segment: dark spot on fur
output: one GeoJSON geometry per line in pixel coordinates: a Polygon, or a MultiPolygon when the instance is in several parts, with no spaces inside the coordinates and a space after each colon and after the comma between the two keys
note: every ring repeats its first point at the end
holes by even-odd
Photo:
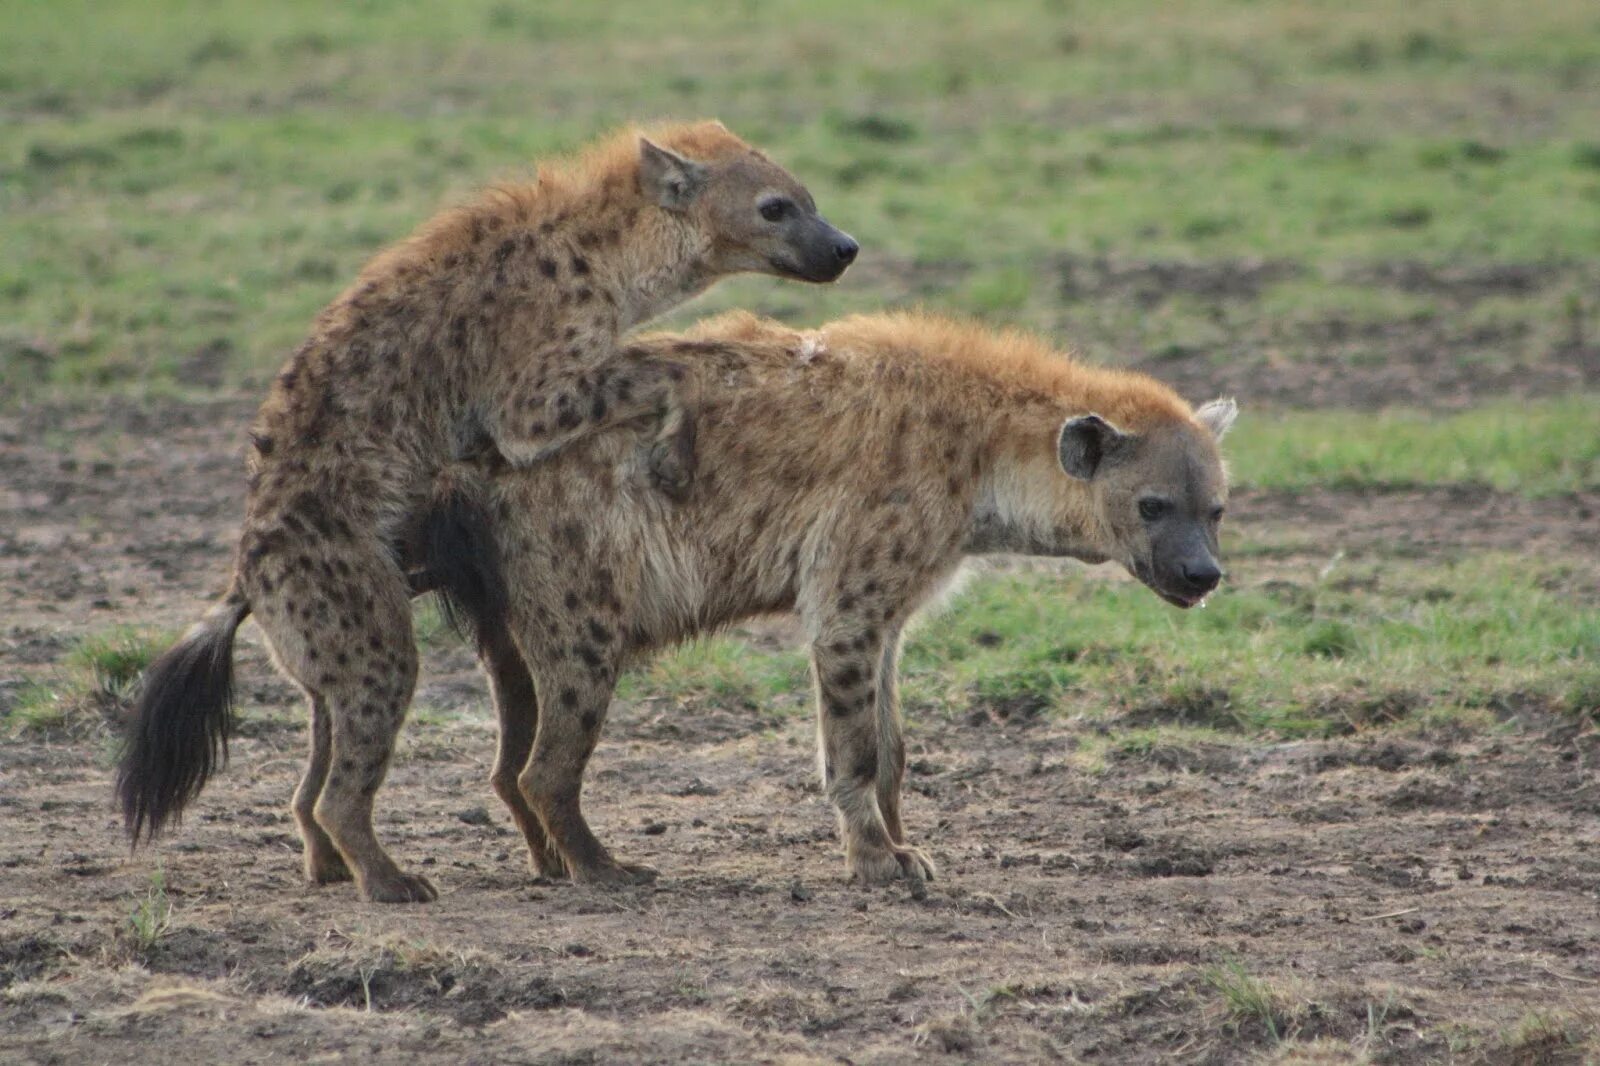
{"type": "Polygon", "coordinates": [[[588,261],[583,257],[579,255],[574,255],[571,260],[571,269],[575,275],[584,276],[589,274],[590,268],[588,261]]]}
{"type": "Polygon", "coordinates": [[[586,733],[593,733],[599,728],[600,722],[600,715],[598,710],[591,709],[584,712],[581,719],[582,727],[586,733]]]}
{"type": "Polygon", "coordinates": [[[612,631],[594,619],[589,619],[587,623],[588,634],[592,640],[601,645],[610,644],[613,635],[612,631]]]}
{"type": "Polygon", "coordinates": [[[540,257],[537,264],[540,271],[546,278],[555,279],[559,270],[557,264],[553,259],[546,257],[540,257]]]}
{"type": "Polygon", "coordinates": [[[830,685],[839,690],[846,690],[854,688],[863,680],[862,670],[855,663],[843,667],[833,674],[829,680],[830,685]]]}
{"type": "Polygon", "coordinates": [[[564,606],[569,610],[577,610],[580,605],[580,599],[577,593],[569,590],[564,597],[564,606]]]}

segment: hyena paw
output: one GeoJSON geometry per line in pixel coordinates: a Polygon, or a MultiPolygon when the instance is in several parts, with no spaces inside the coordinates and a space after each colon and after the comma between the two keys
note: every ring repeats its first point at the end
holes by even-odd
{"type": "Polygon", "coordinates": [[[866,884],[883,884],[902,879],[907,882],[913,898],[923,899],[927,892],[926,883],[936,878],[936,868],[931,860],[918,848],[906,846],[853,850],[849,857],[849,865],[854,878],[866,884]]]}
{"type": "Polygon", "coordinates": [[[329,884],[349,881],[353,879],[353,874],[341,856],[335,852],[330,855],[307,855],[305,866],[307,880],[313,884],[329,884]]]}
{"type": "Polygon", "coordinates": [[[613,862],[613,863],[572,870],[572,878],[576,883],[591,884],[609,887],[631,886],[652,883],[658,878],[658,871],[651,867],[640,864],[613,862]]]}
{"type": "Polygon", "coordinates": [[[369,878],[361,887],[362,898],[370,902],[393,903],[430,902],[438,898],[438,892],[428,879],[422,876],[397,872],[383,877],[369,878]]]}
{"type": "Polygon", "coordinates": [[[676,431],[654,441],[649,449],[648,464],[650,479],[653,487],[679,502],[686,498],[695,474],[697,463],[694,445],[694,422],[686,416],[676,431]]]}
{"type": "Polygon", "coordinates": [[[650,448],[649,464],[651,486],[675,501],[680,501],[686,497],[692,481],[692,470],[686,468],[674,451],[670,441],[657,443],[650,448]]]}
{"type": "Polygon", "coordinates": [[[570,877],[570,871],[564,858],[552,848],[546,852],[533,854],[530,859],[530,866],[535,876],[551,880],[562,880],[570,877]]]}

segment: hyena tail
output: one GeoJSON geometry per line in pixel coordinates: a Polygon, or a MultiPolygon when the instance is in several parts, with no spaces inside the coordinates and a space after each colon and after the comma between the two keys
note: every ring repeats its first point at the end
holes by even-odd
{"type": "Polygon", "coordinates": [[[250,604],[237,589],[231,589],[225,598],[145,672],[143,690],[132,713],[116,785],[129,837],[136,848],[142,839],[153,839],[167,822],[179,820],[183,808],[197,796],[213,772],[227,761],[228,739],[234,724],[232,654],[235,632],[250,611],[250,604]]]}
{"type": "Polygon", "coordinates": [[[481,650],[487,640],[505,630],[510,609],[503,568],[491,517],[485,502],[487,487],[474,471],[458,470],[440,478],[420,526],[420,553],[424,576],[414,581],[413,587],[435,590],[445,622],[457,633],[473,639],[481,650]]]}

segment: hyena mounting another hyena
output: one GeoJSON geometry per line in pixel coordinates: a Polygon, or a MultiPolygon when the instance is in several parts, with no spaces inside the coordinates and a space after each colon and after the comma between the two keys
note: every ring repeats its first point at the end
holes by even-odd
{"type": "Polygon", "coordinates": [[[611,426],[655,420],[649,464],[653,484],[679,494],[689,482],[693,435],[677,398],[675,366],[617,358],[621,334],[731,274],[757,272],[816,282],[834,281],[854,258],[857,244],[823,219],[798,181],[715,122],[619,136],[566,163],[545,167],[535,182],[504,186],[437,218],[369,263],[353,286],[317,317],[312,333],[277,379],[253,427],[250,488],[232,584],[224,599],[148,673],[117,784],[132,839],[155,832],[195,796],[226,749],[233,633],[254,612],[280,667],[306,692],[311,708],[311,756],[292,805],[304,842],[306,875],[316,883],[354,878],[364,898],[387,901],[432,899],[434,887],[397,867],[374,835],[371,810],[416,679],[406,566],[418,553],[416,525],[446,464],[487,444],[512,465],[534,463],[579,438],[611,426]]]}
{"type": "Polygon", "coordinates": [[[1081,366],[1027,336],[917,315],[857,316],[809,334],[735,313],[683,335],[643,338],[626,350],[641,361],[680,365],[696,402],[698,473],[683,502],[670,504],[645,486],[647,456],[623,437],[598,438],[535,469],[498,471],[484,481],[508,597],[508,616],[475,620],[494,685],[503,736],[492,783],[517,816],[537,871],[582,881],[627,882],[649,879],[653,871],[615,860],[589,829],[580,811],[582,776],[601,729],[619,670],[649,651],[763,612],[797,611],[811,645],[824,786],[839,816],[849,869],[867,883],[905,877],[919,896],[934,867],[906,838],[899,805],[905,755],[896,692],[896,662],[903,627],[969,553],[1011,552],[1119,562],[1162,597],[1181,608],[1196,605],[1218,584],[1217,535],[1227,488],[1217,443],[1236,415],[1231,399],[1195,409],[1147,375],[1081,366]]]}

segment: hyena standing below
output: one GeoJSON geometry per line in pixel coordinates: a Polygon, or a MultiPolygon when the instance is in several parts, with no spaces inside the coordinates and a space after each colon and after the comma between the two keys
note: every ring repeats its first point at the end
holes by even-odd
{"type": "Polygon", "coordinates": [[[681,493],[690,480],[693,435],[677,398],[677,366],[617,358],[621,334],[734,273],[757,272],[815,282],[834,281],[855,257],[857,244],[821,218],[810,195],[793,177],[714,122],[617,137],[568,162],[544,168],[535,182],[501,187],[424,225],[415,236],[380,254],[314,324],[312,333],[277,379],[255,422],[246,514],[230,590],[191,633],[152,667],[134,718],[117,786],[132,839],[156,832],[195,796],[227,748],[233,633],[253,611],[280,666],[308,695],[312,755],[293,802],[311,881],[355,879],[363,898],[385,901],[431,900],[434,887],[397,866],[373,834],[372,807],[413,689],[417,665],[404,565],[425,548],[411,543],[441,471],[456,458],[489,445],[513,466],[534,463],[579,438],[612,426],[656,420],[649,464],[653,484],[681,493]]]}
{"type": "Polygon", "coordinates": [[[623,438],[600,438],[534,470],[501,470],[486,481],[509,599],[509,616],[476,620],[496,689],[502,736],[493,784],[515,811],[531,807],[538,819],[519,819],[537,870],[595,882],[645,881],[654,872],[615,860],[590,831],[579,809],[583,773],[600,733],[619,670],[654,649],[760,613],[796,610],[811,644],[824,785],[839,815],[849,869],[867,883],[904,876],[919,895],[934,866],[905,837],[899,803],[905,756],[896,692],[897,654],[905,623],[970,553],[1011,552],[1119,562],[1167,601],[1184,608],[1198,603],[1218,585],[1217,536],[1227,488],[1217,443],[1236,415],[1231,399],[1193,408],[1149,376],[1082,366],[1026,336],[915,315],[857,316],[808,335],[737,313],[713,321],[686,335],[645,338],[627,350],[639,359],[685,365],[696,405],[698,472],[685,500],[674,506],[644,488],[645,458],[623,438]]]}

